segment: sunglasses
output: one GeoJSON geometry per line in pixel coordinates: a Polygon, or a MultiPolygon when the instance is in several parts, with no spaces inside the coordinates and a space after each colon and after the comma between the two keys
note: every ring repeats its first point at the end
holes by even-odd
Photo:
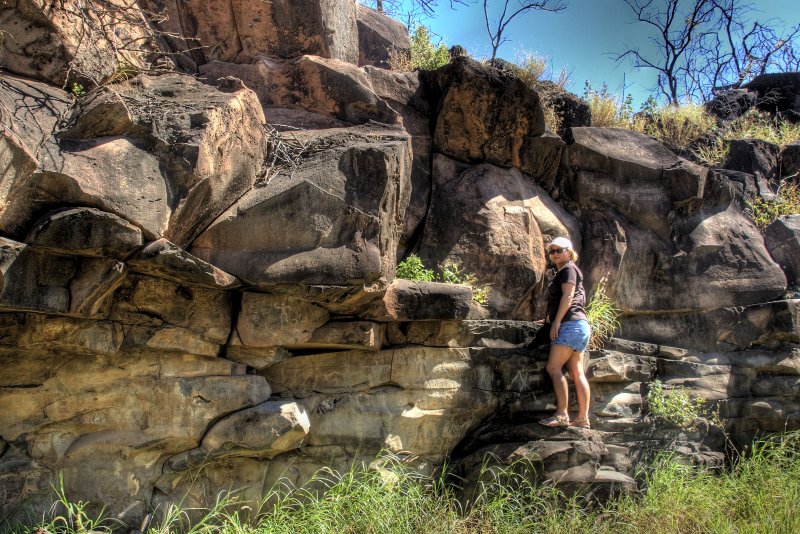
{"type": "Polygon", "coordinates": [[[562,248],[556,248],[554,249],[549,249],[548,252],[549,255],[560,254],[564,252],[565,252],[566,249],[562,248]]]}

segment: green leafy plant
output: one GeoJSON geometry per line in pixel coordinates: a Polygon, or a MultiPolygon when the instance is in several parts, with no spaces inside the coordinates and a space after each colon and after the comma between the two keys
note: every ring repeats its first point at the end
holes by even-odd
{"type": "Polygon", "coordinates": [[[450,63],[450,54],[448,48],[443,44],[434,45],[431,38],[431,32],[425,25],[420,25],[415,28],[410,40],[410,48],[409,52],[400,51],[394,50],[390,52],[389,63],[393,70],[402,71],[410,71],[415,69],[426,70],[433,70],[450,63]]]}
{"type": "Polygon", "coordinates": [[[695,426],[697,420],[707,415],[704,406],[706,401],[701,397],[692,398],[686,389],[681,387],[674,387],[666,389],[659,379],[651,383],[647,398],[647,403],[649,410],[652,415],[660,417],[674,425],[683,428],[691,428],[695,426]]]}
{"type": "Polygon", "coordinates": [[[463,284],[471,286],[473,296],[473,300],[481,304],[487,304],[489,286],[479,284],[474,273],[467,273],[463,271],[460,262],[452,260],[445,260],[439,267],[438,276],[432,269],[427,269],[417,254],[410,254],[407,258],[398,264],[396,272],[396,277],[416,281],[436,281],[453,284],[463,284]]]}
{"type": "Polygon", "coordinates": [[[760,197],[756,197],[748,203],[748,211],[756,225],[763,231],[773,222],[780,217],[784,215],[800,214],[800,189],[796,183],[791,183],[783,182],[779,188],[777,195],[772,200],[765,200],[760,197]]]}
{"type": "Polygon", "coordinates": [[[616,306],[614,301],[607,295],[605,281],[604,279],[596,284],[591,298],[585,309],[586,315],[591,328],[591,336],[587,350],[599,350],[612,335],[619,326],[619,311],[616,306]]]}
{"type": "Polygon", "coordinates": [[[434,271],[426,268],[425,267],[420,257],[415,254],[410,254],[409,256],[397,265],[396,276],[399,278],[415,281],[435,281],[435,275],[434,271]]]}
{"type": "Polygon", "coordinates": [[[84,95],[85,93],[85,89],[83,85],[78,83],[73,83],[71,87],[70,92],[76,97],[80,97],[84,95]]]}

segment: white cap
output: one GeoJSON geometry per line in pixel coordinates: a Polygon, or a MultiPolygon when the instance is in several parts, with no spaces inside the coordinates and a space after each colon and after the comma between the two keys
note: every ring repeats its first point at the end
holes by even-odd
{"type": "Polygon", "coordinates": [[[570,240],[564,237],[557,237],[550,242],[547,246],[548,249],[552,246],[556,246],[560,248],[568,249],[572,249],[572,244],[570,240]]]}

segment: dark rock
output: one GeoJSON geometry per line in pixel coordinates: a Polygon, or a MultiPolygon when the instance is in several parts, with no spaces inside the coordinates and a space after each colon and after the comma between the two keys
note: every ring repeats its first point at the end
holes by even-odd
{"type": "Polygon", "coordinates": [[[756,93],[743,89],[734,89],[720,93],[704,105],[706,109],[720,120],[729,121],[740,117],[755,105],[757,100],[756,93]]]}
{"type": "Polygon", "coordinates": [[[396,279],[387,289],[382,301],[372,305],[366,310],[358,315],[364,319],[385,322],[460,319],[465,319],[470,311],[470,305],[472,298],[472,291],[470,287],[465,285],[430,282],[416,282],[400,279],[396,279]]]}
{"type": "Polygon", "coordinates": [[[37,222],[29,233],[25,242],[40,248],[66,252],[74,255],[108,257],[124,260],[143,245],[142,230],[115,215],[91,208],[63,208],[49,213],[37,222]]]}
{"type": "Polygon", "coordinates": [[[787,118],[796,120],[800,111],[800,72],[785,72],[783,73],[772,73],[759,75],[744,86],[747,90],[756,92],[758,96],[757,108],[774,114],[781,112],[787,118]]]}
{"type": "Polygon", "coordinates": [[[730,142],[728,154],[721,165],[722,168],[746,173],[755,176],[758,184],[760,193],[768,197],[770,192],[768,183],[777,178],[779,170],[778,166],[780,149],[777,145],[761,140],[750,139],[748,140],[734,140],[730,142]]]}
{"type": "Polygon", "coordinates": [[[391,68],[389,62],[391,54],[408,54],[410,47],[408,32],[403,24],[362,4],[358,4],[356,9],[359,46],[359,52],[358,65],[371,65],[386,69],[391,68]]]}
{"type": "Polygon", "coordinates": [[[767,248],[773,258],[782,268],[786,274],[789,287],[796,287],[800,279],[800,214],[781,216],[766,228],[764,237],[767,248]]]}
{"type": "Polygon", "coordinates": [[[787,144],[781,151],[779,160],[780,162],[780,179],[792,179],[796,182],[800,182],[800,140],[787,144]]]}

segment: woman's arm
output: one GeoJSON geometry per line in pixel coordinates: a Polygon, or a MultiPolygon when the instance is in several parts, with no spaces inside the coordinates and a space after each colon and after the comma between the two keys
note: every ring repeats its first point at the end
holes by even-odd
{"type": "Polygon", "coordinates": [[[572,303],[576,285],[570,282],[566,282],[561,285],[562,295],[556,315],[553,319],[550,334],[551,340],[555,340],[558,336],[558,334],[562,320],[572,303]]]}

